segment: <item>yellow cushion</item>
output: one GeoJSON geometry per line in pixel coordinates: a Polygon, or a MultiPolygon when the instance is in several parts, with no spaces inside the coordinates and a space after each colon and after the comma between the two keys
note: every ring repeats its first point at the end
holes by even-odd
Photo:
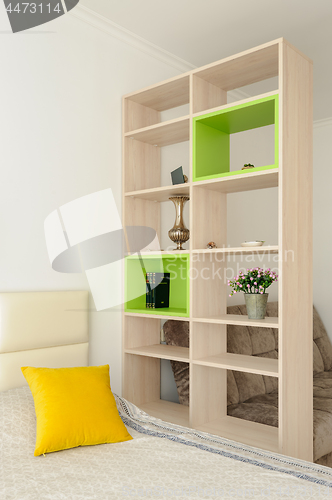
{"type": "Polygon", "coordinates": [[[97,366],[73,368],[62,368],[58,369],[25,367],[21,368],[33,394],[37,421],[36,445],[34,455],[38,456],[42,454],[71,448],[79,446],[94,445],[104,443],[115,443],[132,439],[121,419],[117,409],[115,400],[110,387],[109,366],[97,366]]]}

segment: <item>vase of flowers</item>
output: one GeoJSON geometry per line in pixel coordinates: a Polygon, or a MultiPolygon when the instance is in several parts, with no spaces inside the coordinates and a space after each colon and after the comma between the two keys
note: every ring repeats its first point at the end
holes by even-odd
{"type": "Polygon", "coordinates": [[[230,295],[231,296],[239,292],[244,292],[248,318],[251,319],[265,319],[268,296],[268,293],[266,293],[266,289],[272,285],[273,283],[278,281],[278,275],[269,268],[265,270],[257,267],[258,268],[248,268],[246,273],[240,272],[239,275],[228,281],[228,285],[233,288],[233,289],[230,295]]]}

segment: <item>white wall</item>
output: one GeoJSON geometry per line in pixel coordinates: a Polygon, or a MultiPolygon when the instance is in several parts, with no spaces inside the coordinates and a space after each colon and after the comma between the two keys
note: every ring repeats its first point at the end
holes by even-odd
{"type": "MultiPolygon", "coordinates": [[[[85,276],[81,274],[60,274],[51,269],[46,250],[43,227],[45,217],[56,208],[79,197],[110,187],[113,191],[119,211],[121,210],[121,96],[126,93],[176,75],[179,71],[108,35],[69,15],[64,16],[31,32],[11,34],[4,7],[0,11],[0,37],[1,84],[0,101],[1,116],[0,125],[1,146],[0,217],[0,291],[71,290],[89,288],[85,276]]],[[[120,308],[97,313],[93,311],[95,305],[91,302],[90,328],[90,364],[110,363],[112,386],[116,393],[121,391],[121,315],[120,308]]]]}
{"type": "Polygon", "coordinates": [[[332,236],[332,119],[322,123],[317,123],[314,127],[314,177],[313,181],[314,199],[314,251],[313,268],[314,276],[313,280],[314,294],[314,303],[322,319],[331,340],[332,340],[331,291],[330,289],[332,236]]]}

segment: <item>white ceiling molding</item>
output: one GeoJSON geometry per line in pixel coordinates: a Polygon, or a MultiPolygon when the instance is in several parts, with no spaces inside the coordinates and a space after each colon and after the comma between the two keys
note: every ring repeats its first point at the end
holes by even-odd
{"type": "Polygon", "coordinates": [[[329,118],[328,118],[317,120],[314,121],[314,127],[317,128],[328,126],[332,125],[332,117],[331,117],[329,118]]]}
{"type": "Polygon", "coordinates": [[[67,14],[73,16],[90,25],[144,52],[168,65],[173,67],[182,73],[195,69],[195,66],[170,53],[137,35],[88,8],[79,4],[67,14]]]}

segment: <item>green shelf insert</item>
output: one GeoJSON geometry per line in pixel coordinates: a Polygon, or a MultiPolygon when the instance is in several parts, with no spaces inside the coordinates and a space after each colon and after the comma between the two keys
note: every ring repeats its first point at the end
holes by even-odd
{"type": "MultiPolygon", "coordinates": [[[[242,170],[234,171],[230,171],[230,135],[236,133],[275,124],[275,161],[274,165],[261,166],[254,169],[252,171],[264,170],[278,167],[278,146],[279,136],[278,132],[279,128],[278,117],[278,94],[253,101],[203,115],[193,118],[193,180],[197,181],[225,176],[243,174],[242,170]]],[[[245,170],[246,174],[251,170],[245,170]]]]}
{"type": "Polygon", "coordinates": [[[125,262],[125,312],[145,314],[189,317],[189,254],[183,254],[175,253],[161,256],[159,255],[143,255],[140,257],[136,255],[132,256],[126,257],[125,262]],[[150,309],[145,307],[146,301],[146,287],[145,272],[170,272],[170,307],[166,308],[150,309]]]}

